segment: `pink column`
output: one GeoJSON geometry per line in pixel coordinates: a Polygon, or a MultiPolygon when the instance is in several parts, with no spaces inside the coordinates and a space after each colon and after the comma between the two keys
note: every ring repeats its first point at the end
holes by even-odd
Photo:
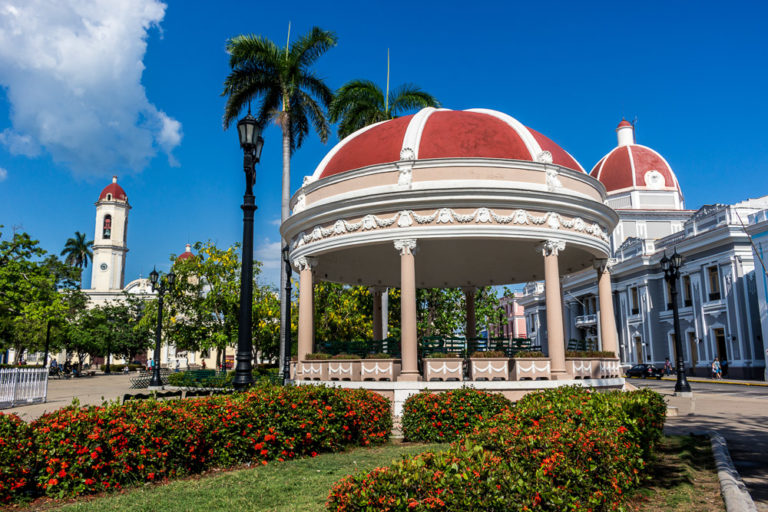
{"type": "Polygon", "coordinates": [[[618,357],[618,338],[613,305],[611,281],[609,260],[605,259],[601,259],[594,262],[594,267],[597,271],[598,278],[599,312],[601,342],[602,350],[612,352],[618,357]]]}
{"type": "Polygon", "coordinates": [[[394,241],[394,248],[400,252],[401,260],[401,340],[402,365],[401,374],[397,380],[404,381],[417,381],[421,379],[418,370],[418,354],[416,300],[416,286],[414,254],[417,244],[415,239],[403,239],[394,241]]]}
{"type": "Polygon", "coordinates": [[[546,311],[548,348],[551,365],[552,380],[566,378],[564,328],[558,257],[559,252],[565,249],[565,242],[558,240],[548,240],[540,246],[544,260],[546,311]]]}
{"type": "Polygon", "coordinates": [[[313,352],[314,339],[313,332],[314,327],[313,314],[313,298],[314,290],[313,283],[312,266],[314,263],[314,258],[302,257],[294,261],[294,265],[298,267],[300,271],[299,296],[298,342],[298,361],[305,360],[307,354],[313,352]]]}

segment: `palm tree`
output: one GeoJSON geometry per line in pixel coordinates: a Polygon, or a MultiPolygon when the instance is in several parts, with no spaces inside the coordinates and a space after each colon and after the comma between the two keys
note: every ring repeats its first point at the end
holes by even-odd
{"type": "Polygon", "coordinates": [[[70,238],[66,241],[64,249],[60,255],[65,257],[65,263],[72,266],[81,268],[88,267],[88,259],[92,260],[93,254],[91,249],[93,245],[94,241],[86,241],[86,235],[76,230],[75,236],[70,238]]]}
{"type": "Polygon", "coordinates": [[[338,135],[341,139],[366,126],[379,122],[395,118],[410,110],[428,107],[439,107],[440,105],[436,98],[411,84],[406,84],[385,94],[381,88],[372,81],[364,80],[352,80],[341,87],[337,92],[329,108],[329,120],[334,123],[339,122],[338,135]]]}
{"type": "MultiPolygon", "coordinates": [[[[245,106],[250,110],[251,100],[259,100],[257,119],[262,128],[271,120],[275,120],[282,130],[283,173],[282,181],[281,221],[285,221],[289,214],[290,186],[290,159],[292,152],[301,146],[311,127],[317,132],[322,142],[327,142],[329,126],[325,113],[333,97],[331,89],[312,71],[311,66],[338,41],[334,33],[316,27],[290,45],[290,23],[288,40],[284,49],[262,36],[242,35],[229,40],[226,47],[230,57],[231,72],[226,78],[222,95],[228,96],[224,116],[225,130],[238,117],[245,106]]],[[[281,369],[286,349],[286,328],[290,330],[290,322],[287,316],[287,308],[281,307],[280,357],[281,369]]],[[[291,300],[286,295],[286,260],[281,257],[281,272],[280,299],[283,306],[291,300]]],[[[282,239],[282,249],[286,247],[287,241],[282,239]]]]}

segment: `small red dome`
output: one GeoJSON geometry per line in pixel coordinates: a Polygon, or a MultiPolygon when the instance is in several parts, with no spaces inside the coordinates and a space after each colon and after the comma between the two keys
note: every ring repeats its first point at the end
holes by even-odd
{"type": "Polygon", "coordinates": [[[578,171],[586,172],[575,159],[552,140],[503,113],[486,109],[475,109],[464,111],[454,111],[443,109],[425,108],[415,114],[365,127],[342,140],[327,154],[314,173],[315,178],[324,178],[348,171],[372,165],[394,162],[403,159],[469,158],[493,158],[552,163],[578,171]]]}
{"type": "Polygon", "coordinates": [[[624,119],[622,119],[622,120],[617,127],[617,129],[625,127],[632,127],[633,125],[629,122],[624,119]]]}
{"type": "Polygon", "coordinates": [[[187,259],[192,258],[195,256],[191,251],[191,246],[190,244],[186,244],[185,249],[185,251],[177,257],[177,261],[182,261],[187,259]]]}
{"type": "Polygon", "coordinates": [[[103,200],[112,201],[127,201],[127,196],[124,190],[121,186],[117,184],[117,176],[113,176],[112,182],[103,189],[99,197],[99,201],[103,200]]]}
{"type": "Polygon", "coordinates": [[[682,194],[679,184],[674,173],[669,165],[661,155],[652,149],[638,144],[629,144],[616,147],[596,164],[590,174],[604,184],[608,193],[634,188],[654,190],[676,190],[682,194]]]}

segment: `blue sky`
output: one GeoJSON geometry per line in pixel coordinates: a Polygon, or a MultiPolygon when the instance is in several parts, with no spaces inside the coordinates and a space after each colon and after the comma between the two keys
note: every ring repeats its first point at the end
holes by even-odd
{"type": "MultiPolygon", "coordinates": [[[[449,109],[484,107],[503,111],[555,140],[589,169],[616,144],[614,129],[622,117],[637,119],[637,142],[658,149],[676,171],[689,209],[713,202],[727,203],[768,194],[767,105],[765,95],[767,46],[761,29],[767,14],[765,2],[377,2],[226,2],[134,0],[126,1],[1,0],[0,9],[0,224],[28,231],[47,250],[58,253],[76,229],[93,236],[96,198],[116,173],[131,202],[126,281],[148,274],[154,265],[167,270],[169,254],[181,252],[187,242],[211,239],[223,247],[241,239],[242,157],[235,132],[222,130],[222,83],[228,71],[225,40],[241,33],[261,34],[284,45],[289,19],[294,37],[315,25],[337,32],[340,44],[319,60],[315,70],[334,88],[355,77],[385,83],[387,47],[391,50],[393,86],[410,81],[432,93],[449,109]]],[[[280,132],[274,125],[264,133],[266,143],[257,176],[256,256],[266,262],[265,281],[276,280],[281,161],[280,132]]],[[[292,159],[294,191],[337,140],[324,145],[312,136],[292,159]]]]}

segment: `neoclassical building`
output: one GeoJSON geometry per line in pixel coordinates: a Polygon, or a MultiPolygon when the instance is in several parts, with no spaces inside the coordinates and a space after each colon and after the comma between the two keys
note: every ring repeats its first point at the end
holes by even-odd
{"type": "MultiPolygon", "coordinates": [[[[684,258],[679,285],[679,302],[684,359],[692,374],[707,376],[713,358],[728,361],[729,377],[762,378],[765,369],[764,336],[761,332],[756,289],[756,261],[746,223],[752,214],[768,207],[768,196],[731,205],[716,204],[706,205],[695,211],[685,209],[681,187],[669,163],[655,150],[635,143],[632,124],[622,120],[617,129],[618,145],[596,164],[590,174],[605,184],[607,195],[606,202],[618,215],[619,221],[611,235],[611,287],[622,362],[628,365],[644,362],[662,365],[666,358],[676,360],[670,293],[659,264],[663,255],[678,251],[684,258]]],[[[570,272],[562,278],[566,338],[578,340],[589,340],[601,346],[601,319],[605,310],[598,299],[599,293],[588,272],[570,272]]],[[[544,293],[540,283],[532,282],[526,286],[521,302],[525,306],[528,331],[535,337],[546,337],[549,330],[544,293]]]]}
{"type": "MultiPolygon", "coordinates": [[[[606,189],[599,179],[589,175],[573,157],[549,138],[503,113],[485,109],[461,111],[428,108],[411,115],[369,126],[340,141],[324,158],[292,198],[292,215],[281,225],[281,233],[290,243],[290,259],[300,278],[297,380],[315,380],[306,372],[321,371],[304,359],[314,351],[312,289],[315,280],[401,289],[401,369],[388,377],[397,384],[425,380],[419,367],[416,322],[416,288],[462,287],[467,295],[467,333],[474,333],[474,288],[482,286],[510,284],[542,279],[547,323],[561,328],[550,328],[543,347],[548,357],[544,363],[552,380],[568,381],[576,377],[574,368],[565,358],[565,339],[560,281],[564,274],[585,270],[599,291],[599,302],[604,311],[613,309],[608,260],[612,254],[611,237],[619,217],[606,202],[606,189]]],[[[616,328],[612,314],[602,317],[603,346],[617,351],[616,328]]],[[[359,379],[366,381],[365,362],[359,379]]]]}

